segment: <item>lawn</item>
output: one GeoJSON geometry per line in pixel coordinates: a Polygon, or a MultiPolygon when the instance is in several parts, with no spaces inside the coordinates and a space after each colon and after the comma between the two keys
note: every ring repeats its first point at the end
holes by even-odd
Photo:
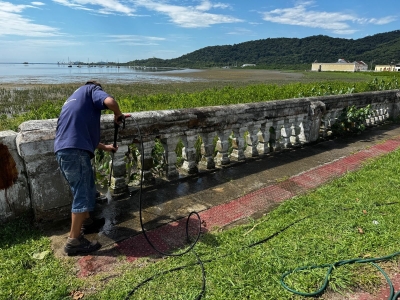
{"type": "MultiPolygon", "coordinates": [[[[85,295],[84,299],[126,299],[130,292],[144,280],[153,279],[138,288],[129,299],[195,299],[201,291],[202,275],[195,253],[203,262],[206,274],[206,293],[203,299],[305,299],[284,289],[280,283],[283,273],[305,266],[329,264],[346,259],[380,257],[399,252],[400,225],[398,221],[400,192],[400,151],[396,151],[367,163],[361,170],[348,174],[308,194],[290,199],[260,219],[249,219],[246,224],[227,230],[215,230],[203,235],[192,253],[179,257],[162,259],[144,258],[129,264],[122,256],[110,279],[107,272],[83,279],[77,279],[71,259],[56,259],[51,251],[49,239],[25,220],[21,220],[2,226],[0,230],[0,299],[68,299],[73,291],[79,290],[85,295]]],[[[360,288],[372,290],[380,286],[382,275],[370,264],[359,264],[355,263],[335,268],[330,276],[328,291],[344,292],[360,288]]],[[[285,283],[291,288],[304,293],[312,293],[319,289],[325,277],[327,268],[294,273],[285,278],[285,283]]],[[[386,268],[396,268],[398,259],[396,255],[388,262],[383,262],[386,268]]]]}

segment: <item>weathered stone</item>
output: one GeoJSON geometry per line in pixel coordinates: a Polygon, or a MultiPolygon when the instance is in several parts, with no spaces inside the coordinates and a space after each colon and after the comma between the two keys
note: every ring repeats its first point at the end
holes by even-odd
{"type": "MultiPolygon", "coordinates": [[[[332,126],[343,109],[353,105],[360,108],[370,104],[374,114],[365,122],[369,126],[383,122],[390,118],[396,119],[400,114],[400,92],[396,90],[388,91],[295,99],[233,105],[132,113],[132,118],[126,119],[126,129],[120,128],[117,142],[121,149],[115,156],[112,189],[115,193],[127,191],[125,175],[124,149],[133,143],[141,146],[143,140],[144,163],[138,162],[138,176],[142,173],[147,185],[156,182],[153,174],[154,168],[163,169],[153,165],[154,161],[152,154],[156,140],[160,140],[164,148],[164,169],[169,179],[178,177],[176,146],[181,139],[184,144],[182,170],[188,173],[197,173],[199,166],[209,169],[230,164],[231,160],[243,160],[280,149],[317,141],[320,137],[328,135],[332,126]],[[200,162],[198,164],[195,143],[200,135],[202,141],[200,162]],[[218,140],[214,148],[214,143],[217,136],[218,140]]],[[[72,197],[69,187],[59,170],[53,151],[54,139],[57,119],[25,122],[19,126],[19,133],[7,131],[0,133],[1,162],[11,168],[10,175],[5,176],[0,186],[8,186],[7,180],[13,184],[0,192],[0,221],[14,217],[17,211],[29,211],[31,206],[37,219],[55,219],[68,217],[72,197]],[[19,174],[15,180],[14,166],[19,174]]],[[[101,120],[101,142],[112,144],[114,137],[113,115],[102,115],[101,120]]]]}
{"type": "Polygon", "coordinates": [[[0,200],[0,222],[7,220],[31,211],[30,203],[29,190],[28,185],[24,163],[22,159],[18,154],[15,139],[16,141],[17,133],[13,131],[2,131],[0,134],[0,148],[1,152],[0,157],[1,164],[0,165],[1,171],[0,179],[1,177],[0,200]]]}

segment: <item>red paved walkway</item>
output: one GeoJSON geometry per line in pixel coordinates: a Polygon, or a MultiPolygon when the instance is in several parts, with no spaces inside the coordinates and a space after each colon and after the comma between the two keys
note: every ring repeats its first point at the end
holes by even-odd
{"type": "MultiPolygon", "coordinates": [[[[203,228],[206,232],[209,228],[221,227],[252,215],[261,209],[264,209],[272,204],[282,202],[308,190],[313,189],[347,172],[358,169],[364,161],[390,152],[400,147],[400,137],[395,139],[389,140],[382,144],[376,145],[352,155],[318,167],[290,178],[282,182],[271,185],[236,199],[228,203],[222,204],[201,212],[199,214],[204,224],[203,228]]],[[[185,231],[186,219],[170,223],[147,233],[156,246],[160,247],[160,250],[167,251],[184,243],[185,235],[181,233],[185,231]],[[179,231],[179,235],[175,234],[179,231]]],[[[155,254],[154,250],[149,246],[143,235],[138,235],[118,243],[118,249],[131,261],[144,256],[155,254]]]]}

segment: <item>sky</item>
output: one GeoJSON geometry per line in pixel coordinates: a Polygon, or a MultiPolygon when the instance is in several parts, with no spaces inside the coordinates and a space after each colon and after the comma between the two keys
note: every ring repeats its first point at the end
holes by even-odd
{"type": "Polygon", "coordinates": [[[139,59],[155,58],[167,59],[176,58],[208,46],[231,45],[254,40],[283,37],[292,38],[302,38],[315,35],[322,35],[350,39],[357,39],[376,34],[400,29],[400,0],[348,0],[344,1],[318,0],[148,0],[62,0],[36,1],[14,0],[10,2],[0,0],[0,63],[38,62],[51,63],[74,61],[89,62],[126,62],[139,59]]]}

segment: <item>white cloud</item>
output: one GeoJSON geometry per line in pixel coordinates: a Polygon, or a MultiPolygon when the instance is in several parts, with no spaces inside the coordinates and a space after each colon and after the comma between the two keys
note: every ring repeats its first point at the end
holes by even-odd
{"type": "Polygon", "coordinates": [[[195,8],[200,11],[207,11],[211,9],[212,7],[212,5],[210,1],[204,1],[199,5],[195,7],[195,8]]]}
{"type": "Polygon", "coordinates": [[[244,28],[234,28],[234,30],[227,33],[227,34],[232,35],[241,35],[250,36],[254,35],[254,32],[248,29],[244,28]]]}
{"type": "Polygon", "coordinates": [[[329,12],[310,10],[309,7],[313,5],[315,1],[303,1],[305,2],[300,2],[295,6],[291,8],[277,9],[267,12],[262,13],[264,20],[276,23],[300,26],[325,29],[337,34],[352,34],[358,30],[352,28],[349,23],[355,24],[355,23],[359,24],[368,23],[379,25],[385,24],[395,21],[396,17],[389,16],[381,19],[362,19],[352,14],[341,12],[329,12]]]}
{"type": "Polygon", "coordinates": [[[397,20],[397,17],[393,16],[387,16],[389,17],[385,17],[380,19],[371,18],[373,19],[368,20],[369,23],[377,25],[384,25],[393,22],[397,20]]]}
{"type": "Polygon", "coordinates": [[[126,45],[158,45],[160,41],[164,41],[167,39],[166,38],[150,36],[130,35],[109,35],[110,40],[108,40],[108,42],[121,44],[126,45]]]}
{"type": "Polygon", "coordinates": [[[23,17],[21,14],[25,9],[33,8],[33,6],[27,5],[16,5],[8,2],[0,1],[0,20],[2,20],[0,23],[0,36],[9,35],[27,36],[34,37],[48,37],[61,35],[58,30],[59,29],[44,25],[36,24],[31,20],[23,17]]]}
{"type": "MultiPolygon", "coordinates": [[[[78,46],[83,44],[82,42],[78,41],[74,41],[63,39],[25,39],[17,42],[20,47],[27,47],[28,49],[35,48],[60,48],[72,46],[78,46]]],[[[11,43],[15,44],[16,42],[12,41],[11,43]]]]}
{"type": "Polygon", "coordinates": [[[43,6],[46,4],[42,2],[31,2],[32,5],[37,6],[43,6]]]}
{"type": "Polygon", "coordinates": [[[181,27],[192,28],[208,27],[213,24],[232,23],[243,22],[240,19],[227,15],[212,13],[208,12],[213,9],[225,9],[230,8],[230,4],[220,3],[214,3],[209,0],[202,0],[199,5],[195,6],[172,5],[167,1],[137,0],[130,0],[130,2],[124,2],[121,0],[52,0],[56,3],[73,9],[86,10],[103,14],[115,14],[117,13],[129,16],[133,16],[137,9],[141,7],[154,12],[168,16],[170,18],[171,22],[181,27]]]}
{"type": "Polygon", "coordinates": [[[211,1],[207,0],[203,0],[199,6],[198,4],[195,8],[198,10],[203,11],[207,11],[213,8],[217,8],[224,9],[230,8],[230,5],[222,3],[217,3],[213,4],[211,1]]]}
{"type": "Polygon", "coordinates": [[[75,9],[84,10],[95,12],[102,14],[113,14],[117,13],[126,15],[133,16],[136,8],[121,3],[121,1],[115,0],[53,0],[53,2],[75,9]]]}
{"type": "Polygon", "coordinates": [[[243,22],[242,20],[228,15],[217,14],[206,12],[216,7],[221,8],[226,6],[219,4],[213,4],[209,1],[203,1],[199,6],[180,6],[156,2],[149,0],[135,0],[136,5],[145,7],[146,8],[168,16],[170,18],[171,22],[181,27],[190,28],[194,28],[209,27],[210,25],[226,23],[234,23],[243,22]]]}
{"type": "Polygon", "coordinates": [[[166,40],[166,38],[160,37],[149,36],[131,35],[111,35],[108,37],[110,37],[121,40],[146,40],[157,41],[161,41],[166,40]]]}

